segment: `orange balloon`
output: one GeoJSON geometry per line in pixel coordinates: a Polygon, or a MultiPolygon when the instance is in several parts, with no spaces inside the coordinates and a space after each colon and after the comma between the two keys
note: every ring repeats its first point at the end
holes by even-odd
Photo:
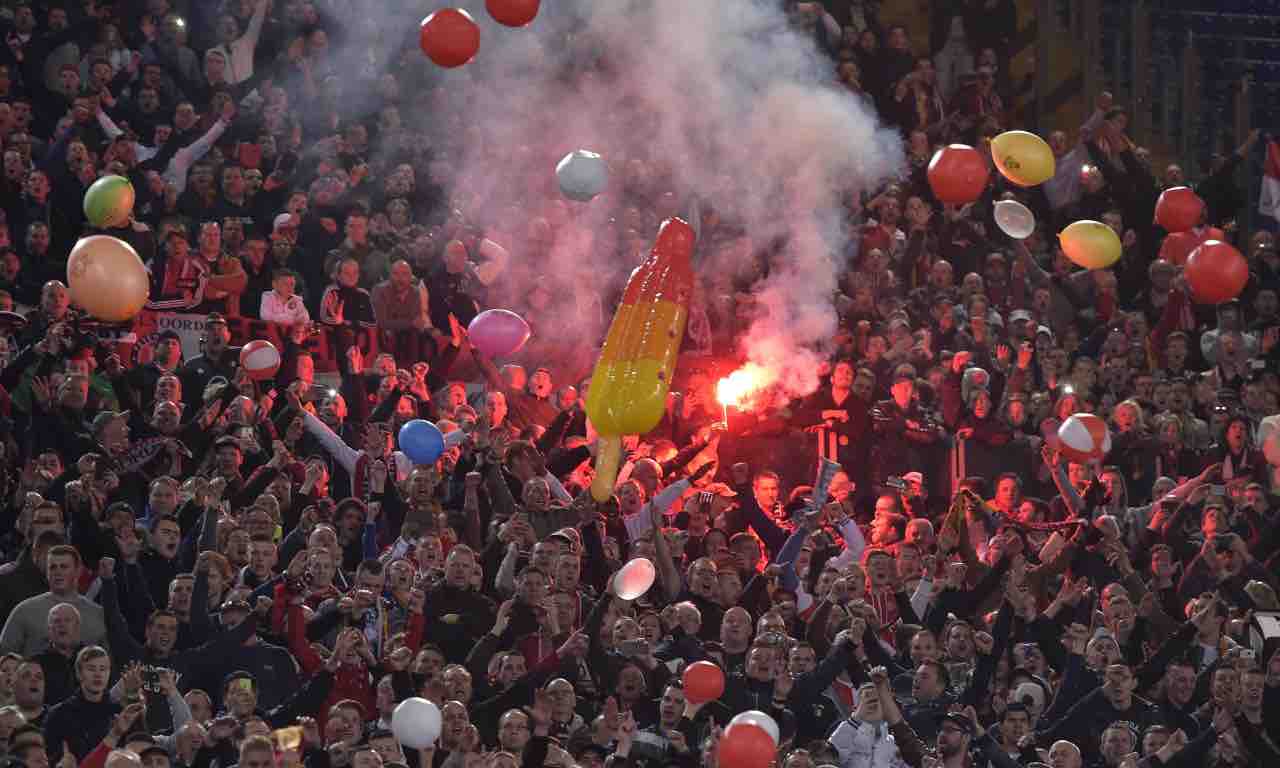
{"type": "Polygon", "coordinates": [[[469,13],[465,10],[454,8],[444,8],[429,15],[422,22],[420,28],[420,48],[436,65],[447,68],[454,68],[462,66],[469,62],[479,50],[480,38],[479,28],[469,13]]]}
{"type": "Polygon", "coordinates": [[[1205,209],[1205,202],[1189,187],[1181,186],[1167,189],[1161,193],[1156,205],[1155,214],[1155,222],[1170,233],[1178,233],[1190,230],[1199,224],[1205,209]]]}
{"type": "Polygon", "coordinates": [[[768,768],[775,758],[777,747],[768,733],[758,726],[742,723],[729,726],[720,740],[718,750],[718,763],[721,768],[768,768]]]}
{"type": "Polygon", "coordinates": [[[1240,252],[1230,244],[1216,240],[1211,240],[1203,243],[1193,251],[1187,261],[1184,273],[1194,299],[1201,304],[1220,304],[1236,298],[1244,288],[1249,279],[1248,263],[1240,252]]]}
{"type": "Polygon", "coordinates": [[[988,182],[990,171],[984,158],[975,148],[966,145],[952,144],[937,151],[931,160],[927,173],[929,184],[936,198],[943,203],[966,204],[977,200],[982,194],[988,182]]]}
{"type": "Polygon", "coordinates": [[[540,0],[486,0],[486,8],[493,19],[503,25],[513,27],[522,27],[532,22],[538,13],[540,5],[540,0]]]}
{"type": "Polygon", "coordinates": [[[724,691],[725,681],[723,672],[716,664],[706,661],[700,661],[690,665],[685,669],[682,679],[686,698],[694,704],[718,700],[724,691]]]}

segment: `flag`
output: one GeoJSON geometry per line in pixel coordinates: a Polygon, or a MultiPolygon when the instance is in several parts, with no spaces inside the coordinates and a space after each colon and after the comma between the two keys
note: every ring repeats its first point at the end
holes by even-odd
{"type": "Polygon", "coordinates": [[[1258,209],[1260,214],[1268,220],[1268,224],[1272,226],[1280,225],[1280,142],[1273,140],[1268,142],[1258,209]]]}

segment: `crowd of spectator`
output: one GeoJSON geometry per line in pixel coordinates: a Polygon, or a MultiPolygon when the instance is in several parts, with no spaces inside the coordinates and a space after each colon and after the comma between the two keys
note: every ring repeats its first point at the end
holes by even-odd
{"type": "MultiPolygon", "coordinates": [[[[599,504],[589,494],[595,445],[582,382],[621,288],[561,274],[537,281],[568,207],[553,194],[526,200],[527,230],[481,217],[442,148],[457,140],[407,23],[396,29],[386,71],[351,73],[336,54],[388,8],[412,10],[391,0],[15,0],[0,7],[0,207],[0,428],[0,756],[11,768],[449,768],[714,766],[722,730],[736,713],[761,709],[779,723],[779,768],[1272,766],[1280,760],[1280,657],[1258,621],[1276,602],[1280,478],[1254,439],[1264,418],[1280,412],[1280,258],[1271,232],[1242,230],[1243,197],[1232,176],[1259,140],[1256,132],[1196,181],[1128,138],[1128,112],[1104,92],[1084,126],[1041,127],[1058,161],[1053,180],[1027,191],[994,177],[982,199],[964,207],[938,204],[925,178],[932,151],[957,140],[977,146],[1015,124],[1021,85],[1008,75],[1017,22],[1014,0],[933,0],[927,42],[880,22],[878,1],[785,2],[785,19],[831,59],[831,79],[901,131],[909,166],[883,189],[848,196],[849,266],[832,290],[840,321],[818,391],[799,401],[763,398],[730,413],[716,401],[713,359],[735,360],[775,253],[759,246],[751,272],[699,275],[677,382],[659,427],[628,439],[615,496],[599,504]],[[137,193],[132,219],[109,233],[134,245],[154,279],[147,313],[200,313],[204,332],[197,355],[171,330],[123,347],[69,304],[66,255],[89,228],[80,205],[87,186],[106,173],[129,177],[137,193]],[[1160,190],[1190,182],[1208,204],[1198,236],[1216,227],[1247,254],[1252,278],[1238,302],[1197,306],[1152,217],[1160,190]],[[515,360],[493,362],[471,347],[465,327],[488,307],[513,308],[533,325],[534,339],[515,360]],[[1076,269],[1052,234],[1081,217],[1113,226],[1125,249],[1112,269],[1076,269]],[[284,362],[275,381],[256,381],[240,368],[232,331],[244,317],[278,328],[284,362]],[[1053,439],[1060,421],[1082,411],[1108,420],[1113,448],[1099,463],[1069,462],[1053,439]],[[390,728],[395,705],[417,695],[438,704],[444,725],[435,746],[412,750],[390,728]],[[418,417],[460,433],[434,465],[415,466],[396,446],[399,427],[418,417]],[[703,659],[723,668],[726,691],[711,703],[685,699],[682,669],[703,659]],[[1010,241],[990,222],[999,199],[1023,201],[1040,223],[1027,241],[1010,241]],[[636,601],[616,598],[612,575],[637,556],[655,563],[657,582],[636,601]],[[825,500],[807,482],[820,458],[840,464],[825,500]],[[320,333],[337,367],[329,387],[310,343],[320,333]],[[554,339],[564,327],[596,329],[596,338],[554,339]]],[[[595,242],[626,275],[669,209],[671,169],[650,158],[618,158],[625,191],[595,242]]],[[[743,247],[732,210],[700,212],[700,251],[743,247]]]]}

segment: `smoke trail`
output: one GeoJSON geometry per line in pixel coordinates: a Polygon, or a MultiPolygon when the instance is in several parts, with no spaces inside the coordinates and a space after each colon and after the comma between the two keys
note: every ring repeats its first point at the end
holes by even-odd
{"type": "MultiPolygon", "coordinates": [[[[512,302],[520,300],[536,280],[556,293],[617,286],[647,248],[662,217],[684,213],[693,196],[730,223],[712,241],[700,244],[701,271],[709,283],[728,275],[747,276],[755,299],[750,327],[741,335],[741,353],[770,374],[790,397],[806,394],[817,387],[815,367],[838,322],[832,301],[852,243],[842,228],[841,201],[894,175],[903,163],[899,136],[877,125],[872,110],[855,97],[830,85],[833,66],[809,38],[790,25],[777,0],[556,0],[544,3],[539,18],[527,28],[512,31],[494,24],[478,1],[463,3],[482,26],[481,52],[463,70],[429,73],[429,96],[402,99],[423,102],[439,157],[446,159],[456,203],[513,252],[512,302]],[[561,201],[556,190],[553,169],[560,157],[578,147],[600,152],[611,165],[611,189],[588,205],[561,201]],[[753,264],[763,254],[769,259],[762,271],[753,264]]],[[[600,334],[563,299],[555,332],[579,344],[600,334]]]]}

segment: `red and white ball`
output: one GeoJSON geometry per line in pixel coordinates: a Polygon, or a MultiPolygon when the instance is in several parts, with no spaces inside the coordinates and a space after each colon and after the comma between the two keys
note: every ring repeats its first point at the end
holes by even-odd
{"type": "Polygon", "coordinates": [[[240,353],[240,365],[252,380],[259,381],[269,380],[275,377],[281,365],[282,359],[278,350],[271,342],[264,340],[253,340],[243,346],[240,353]]]}
{"type": "Polygon", "coordinates": [[[1102,459],[1111,450],[1111,438],[1108,426],[1102,418],[1088,413],[1077,413],[1066,419],[1058,429],[1061,453],[1067,460],[1081,464],[1102,459]]]}

